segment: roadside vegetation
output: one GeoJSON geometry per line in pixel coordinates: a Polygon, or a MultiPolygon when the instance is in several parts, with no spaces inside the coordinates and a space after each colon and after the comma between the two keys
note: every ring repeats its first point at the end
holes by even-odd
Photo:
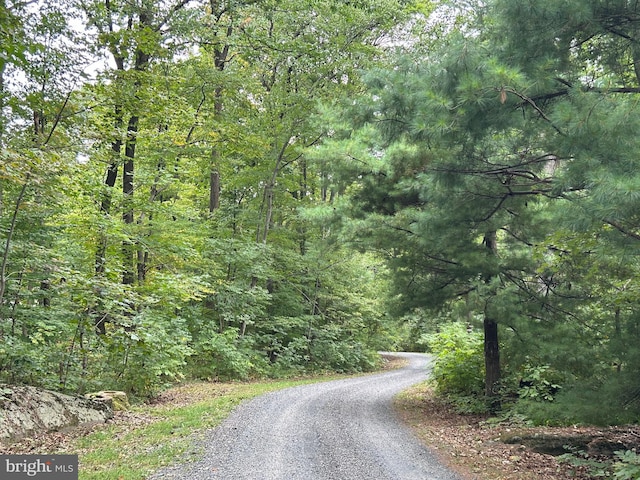
{"type": "Polygon", "coordinates": [[[437,454],[441,461],[461,474],[465,479],[500,480],[594,480],[604,478],[620,480],[634,480],[639,478],[639,459],[635,453],[640,447],[640,428],[637,424],[606,427],[583,425],[551,426],[535,426],[524,417],[507,413],[500,415],[462,413],[451,403],[436,392],[431,382],[413,387],[399,396],[395,404],[398,414],[420,439],[437,454]]]}
{"type": "MultiPolygon", "coordinates": [[[[574,392],[564,393],[562,385],[568,386],[566,380],[549,366],[526,366],[503,378],[499,394],[500,410],[494,410],[495,402],[488,403],[483,391],[484,368],[482,335],[466,323],[458,322],[442,326],[439,332],[425,336],[424,341],[434,356],[432,378],[426,383],[412,388],[397,397],[396,406],[402,418],[425,443],[438,451],[445,462],[464,472],[498,480],[549,480],[611,478],[619,480],[634,480],[640,477],[640,427],[637,423],[638,412],[623,408],[619,398],[608,399],[614,407],[597,402],[608,392],[584,392],[579,396],[574,392]]],[[[579,385],[568,388],[580,389],[579,385]]]]}

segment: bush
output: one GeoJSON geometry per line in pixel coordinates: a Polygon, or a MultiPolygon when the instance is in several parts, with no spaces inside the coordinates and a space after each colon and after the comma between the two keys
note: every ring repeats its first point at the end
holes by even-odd
{"type": "Polygon", "coordinates": [[[207,335],[203,335],[195,344],[195,354],[189,359],[190,375],[196,378],[225,380],[236,379],[245,379],[255,372],[256,368],[251,354],[252,350],[243,344],[243,340],[238,335],[238,330],[234,328],[229,328],[223,333],[211,332],[207,335]]]}
{"type": "Polygon", "coordinates": [[[189,336],[180,317],[168,318],[146,310],[132,320],[132,327],[128,328],[121,327],[115,328],[100,339],[106,352],[106,371],[93,373],[100,375],[100,382],[110,388],[125,391],[133,396],[143,398],[152,396],[162,389],[183,378],[183,371],[186,360],[192,353],[192,349],[188,346],[189,336]]]}
{"type": "Polygon", "coordinates": [[[312,330],[312,339],[302,336],[293,339],[278,349],[277,360],[272,364],[271,374],[275,376],[284,376],[303,373],[328,371],[342,373],[353,373],[374,370],[378,365],[380,360],[378,354],[361,342],[354,339],[344,339],[344,335],[339,326],[326,325],[312,330]]]}
{"type": "Polygon", "coordinates": [[[539,425],[571,425],[575,424],[598,425],[620,425],[630,423],[636,423],[640,415],[640,390],[636,386],[635,379],[638,372],[610,372],[606,377],[595,378],[588,381],[574,381],[574,385],[568,385],[556,394],[552,402],[541,401],[528,398],[521,398],[515,408],[520,413],[528,417],[532,423],[539,425]]]}
{"type": "MultiPolygon", "coordinates": [[[[484,374],[483,335],[478,332],[468,332],[465,324],[459,323],[451,323],[441,327],[440,332],[426,337],[429,350],[435,357],[432,375],[438,392],[447,396],[466,397],[479,397],[483,395],[484,387],[484,374]]],[[[469,398],[463,402],[474,404],[469,398]]]]}
{"type": "Polygon", "coordinates": [[[518,395],[522,399],[527,399],[535,401],[541,401],[552,402],[562,387],[559,384],[561,380],[559,375],[552,370],[550,366],[546,365],[530,366],[532,365],[524,365],[522,376],[519,381],[518,395]]]}

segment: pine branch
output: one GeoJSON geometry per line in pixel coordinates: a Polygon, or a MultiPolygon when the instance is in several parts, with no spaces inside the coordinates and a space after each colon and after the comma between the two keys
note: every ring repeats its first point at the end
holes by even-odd
{"type": "Polygon", "coordinates": [[[524,244],[529,247],[534,247],[534,244],[522,238],[521,238],[508,228],[503,226],[500,230],[504,231],[516,240],[524,244]]]}
{"type": "Polygon", "coordinates": [[[432,168],[431,171],[435,172],[489,176],[490,175],[504,175],[521,176],[535,180],[539,180],[543,183],[547,183],[551,180],[546,178],[542,179],[529,170],[524,170],[522,167],[546,163],[550,161],[558,161],[560,158],[552,154],[547,153],[512,165],[506,164],[494,164],[482,159],[483,162],[495,168],[485,170],[481,169],[467,169],[445,168],[432,168]]]}
{"type": "Polygon", "coordinates": [[[509,194],[507,194],[502,196],[502,197],[498,203],[485,217],[480,220],[480,222],[485,222],[492,218],[500,209],[509,196],[509,194]]]}
{"type": "Polygon", "coordinates": [[[502,91],[508,92],[514,94],[522,100],[524,104],[528,104],[538,112],[540,116],[550,124],[560,135],[565,136],[564,131],[563,133],[542,110],[536,103],[534,99],[530,98],[525,95],[518,92],[514,89],[510,88],[505,88],[503,87],[502,91]]]}
{"type": "Polygon", "coordinates": [[[405,228],[392,225],[387,222],[382,222],[383,225],[395,230],[405,233],[410,234],[408,235],[413,235],[416,233],[406,228],[405,228]]]}
{"type": "Polygon", "coordinates": [[[640,240],[640,234],[634,232],[625,227],[616,221],[605,219],[605,223],[613,227],[617,230],[625,235],[637,240],[640,240]]]}
{"type": "MultiPolygon", "coordinates": [[[[582,87],[581,90],[586,93],[595,93],[606,94],[611,93],[634,94],[640,94],[640,87],[627,87],[605,88],[586,87],[582,87]]],[[[543,102],[555,98],[568,95],[571,89],[569,88],[531,97],[528,99],[534,102],[543,102]]],[[[527,102],[523,102],[518,106],[522,106],[527,102]]]]}

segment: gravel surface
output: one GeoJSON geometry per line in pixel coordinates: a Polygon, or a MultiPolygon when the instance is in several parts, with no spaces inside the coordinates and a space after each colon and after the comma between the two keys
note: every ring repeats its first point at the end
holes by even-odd
{"type": "Polygon", "coordinates": [[[233,480],[240,479],[263,480],[359,480],[363,479],[392,480],[460,480],[457,476],[440,464],[434,454],[424,447],[394,415],[391,404],[393,396],[404,389],[427,378],[429,359],[425,354],[399,354],[410,361],[406,367],[380,374],[296,387],[267,394],[242,405],[222,424],[207,435],[203,460],[196,463],[175,466],[156,473],[151,479],[176,479],[193,480],[216,479],[233,480]]]}

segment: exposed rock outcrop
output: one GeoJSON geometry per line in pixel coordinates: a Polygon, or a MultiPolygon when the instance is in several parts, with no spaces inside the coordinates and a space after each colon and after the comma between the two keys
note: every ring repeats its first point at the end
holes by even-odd
{"type": "Polygon", "coordinates": [[[28,386],[16,386],[0,384],[0,442],[9,442],[39,432],[54,431],[70,427],[89,424],[102,423],[113,416],[112,410],[107,404],[86,398],[76,397],[28,386]]]}

